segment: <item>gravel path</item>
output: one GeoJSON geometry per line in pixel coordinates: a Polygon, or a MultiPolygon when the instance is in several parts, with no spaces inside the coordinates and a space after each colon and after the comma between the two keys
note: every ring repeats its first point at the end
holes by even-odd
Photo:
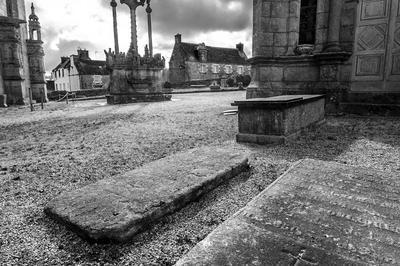
{"type": "Polygon", "coordinates": [[[128,171],[138,166],[176,152],[207,144],[235,146],[234,137],[237,130],[237,116],[223,116],[223,110],[233,109],[229,103],[245,97],[245,92],[231,92],[179,95],[174,95],[174,101],[162,103],[146,103],[117,106],[106,106],[103,101],[80,102],[68,105],[61,103],[51,103],[45,110],[32,113],[27,109],[12,108],[0,111],[0,265],[171,265],[221,223],[247,203],[281,174],[294,162],[305,157],[372,167],[400,173],[400,119],[383,117],[360,118],[348,116],[328,119],[327,124],[316,131],[306,132],[297,142],[281,146],[236,145],[253,151],[250,171],[237,177],[173,215],[167,217],[147,232],[140,234],[130,243],[122,245],[101,245],[89,244],[42,214],[43,207],[47,201],[65,190],[72,190],[104,178],[128,171]]]}

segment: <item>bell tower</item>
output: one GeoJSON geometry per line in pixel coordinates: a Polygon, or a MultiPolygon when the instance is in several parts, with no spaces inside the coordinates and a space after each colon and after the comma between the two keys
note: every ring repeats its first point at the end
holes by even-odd
{"type": "Polygon", "coordinates": [[[32,40],[41,41],[41,27],[38,16],[35,13],[35,8],[33,2],[31,5],[31,13],[29,17],[29,40],[32,40]]]}
{"type": "Polygon", "coordinates": [[[38,16],[35,13],[35,8],[32,2],[31,9],[31,13],[29,17],[28,27],[29,29],[29,38],[27,41],[28,54],[30,75],[32,94],[34,99],[38,101],[43,100],[47,101],[47,92],[45,78],[44,58],[45,54],[44,54],[42,38],[41,33],[41,27],[38,16]]]}

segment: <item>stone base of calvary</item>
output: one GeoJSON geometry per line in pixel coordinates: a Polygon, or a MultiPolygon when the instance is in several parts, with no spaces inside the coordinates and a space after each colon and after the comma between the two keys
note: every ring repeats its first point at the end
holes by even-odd
{"type": "Polygon", "coordinates": [[[144,6],[146,0],[120,0],[121,4],[126,4],[130,8],[131,16],[131,43],[128,53],[119,53],[117,18],[116,8],[117,4],[115,0],[111,0],[111,6],[113,10],[114,30],[115,52],[110,51],[105,51],[106,54],[107,66],[110,71],[110,80],[109,95],[107,95],[107,100],[108,104],[121,104],[139,101],[162,101],[171,99],[170,90],[163,88],[163,76],[165,65],[165,59],[159,54],[153,55],[151,16],[150,0],[147,0],[147,6],[146,11],[148,15],[149,39],[149,47],[145,46],[145,56],[140,56],[138,52],[137,38],[136,11],[137,7],[144,6]]]}

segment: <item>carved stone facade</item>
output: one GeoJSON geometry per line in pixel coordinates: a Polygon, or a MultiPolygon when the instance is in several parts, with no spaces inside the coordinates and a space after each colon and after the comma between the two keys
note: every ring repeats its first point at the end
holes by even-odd
{"type": "Polygon", "coordinates": [[[338,101],[346,102],[373,103],[391,104],[400,102],[400,9],[399,0],[284,0],[279,1],[269,0],[254,0],[253,58],[251,60],[253,81],[248,90],[248,98],[262,97],[285,94],[323,93],[328,95],[332,105],[338,101]]]}
{"type": "Polygon", "coordinates": [[[123,53],[119,52],[118,38],[117,15],[116,9],[117,5],[116,0],[111,0],[110,4],[112,8],[113,12],[115,51],[105,51],[107,68],[110,72],[110,76],[109,95],[107,95],[107,102],[110,104],[120,104],[141,101],[162,101],[171,99],[170,90],[165,89],[162,85],[164,78],[165,59],[159,54],[153,54],[152,45],[151,13],[152,11],[150,4],[151,0],[120,0],[120,3],[128,6],[131,14],[131,44],[127,53],[123,53]],[[147,4],[146,11],[148,15],[149,46],[146,45],[144,57],[138,53],[137,37],[136,12],[138,7],[146,5],[147,4]]]}
{"type": "Polygon", "coordinates": [[[42,94],[46,95],[46,90],[44,78],[44,64],[43,62],[44,54],[40,37],[40,25],[37,17],[34,13],[34,8],[30,18],[30,27],[33,31],[38,33],[35,38],[28,36],[28,31],[26,21],[25,5],[24,0],[0,0],[0,106],[4,107],[10,104],[26,104],[29,99],[29,88],[32,88],[32,95],[34,100],[40,100],[42,94]]]}

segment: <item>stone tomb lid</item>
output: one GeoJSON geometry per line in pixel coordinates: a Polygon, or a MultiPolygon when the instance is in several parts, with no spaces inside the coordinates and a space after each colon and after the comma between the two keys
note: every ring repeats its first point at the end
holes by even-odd
{"type": "Polygon", "coordinates": [[[63,193],[48,203],[45,209],[46,213],[67,226],[82,237],[95,242],[110,241],[122,242],[129,241],[133,236],[147,228],[162,217],[181,208],[201,195],[209,191],[234,176],[247,169],[248,164],[247,153],[236,147],[226,146],[206,146],[185,151],[171,155],[144,165],[124,174],[110,177],[76,190],[63,193]]]}
{"type": "Polygon", "coordinates": [[[279,107],[281,106],[288,107],[317,100],[324,98],[324,95],[280,95],[282,96],[278,96],[263,98],[256,98],[237,101],[236,101],[231,105],[234,106],[247,106],[251,107],[256,106],[262,106],[269,107],[267,106],[275,107],[279,107]]]}
{"type": "Polygon", "coordinates": [[[308,159],[299,162],[241,210],[222,224],[179,261],[176,265],[400,265],[400,181],[396,173],[379,172],[378,170],[308,159]]]}

